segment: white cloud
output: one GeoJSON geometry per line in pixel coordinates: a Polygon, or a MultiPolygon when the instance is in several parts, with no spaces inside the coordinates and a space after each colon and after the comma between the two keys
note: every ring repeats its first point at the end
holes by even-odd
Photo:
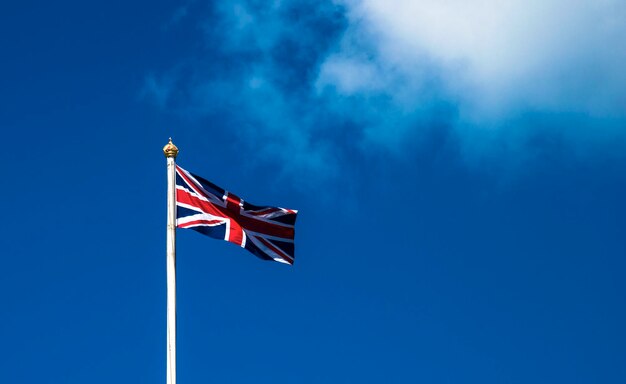
{"type": "MultiPolygon", "coordinates": [[[[343,48],[326,62],[331,69],[338,59],[361,49],[350,42],[359,41],[359,36],[368,35],[377,52],[376,60],[403,72],[407,79],[419,78],[424,61],[433,61],[444,73],[447,89],[459,100],[468,118],[499,118],[518,109],[547,110],[561,112],[582,112],[600,116],[609,115],[624,115],[626,111],[626,72],[622,68],[626,60],[624,41],[626,37],[626,3],[622,1],[548,0],[535,1],[455,0],[346,0],[351,24],[343,48]]],[[[336,79],[339,90],[351,83],[353,75],[346,72],[345,76],[336,79]]],[[[327,79],[329,68],[325,68],[321,75],[327,79]]],[[[360,68],[364,66],[352,63],[352,68],[360,68]]],[[[360,88],[367,88],[367,84],[359,83],[360,88]]],[[[375,79],[371,86],[378,86],[375,79]]]]}
{"type": "Polygon", "coordinates": [[[404,155],[425,130],[443,129],[456,135],[451,141],[470,157],[497,158],[503,147],[514,163],[536,150],[523,147],[534,137],[545,133],[570,142],[572,148],[597,147],[617,137],[625,138],[626,104],[626,48],[626,3],[622,0],[500,0],[333,0],[329,2],[290,0],[266,2],[240,0],[216,5],[214,17],[205,21],[207,50],[188,61],[189,67],[148,78],[145,88],[163,107],[181,106],[186,114],[218,116],[240,134],[240,140],[255,148],[258,158],[287,164],[288,171],[307,179],[314,174],[331,174],[347,159],[378,151],[404,155]]]}

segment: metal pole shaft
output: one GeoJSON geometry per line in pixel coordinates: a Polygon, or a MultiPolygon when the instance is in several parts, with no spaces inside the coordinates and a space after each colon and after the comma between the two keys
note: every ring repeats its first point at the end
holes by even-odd
{"type": "Polygon", "coordinates": [[[175,252],[176,248],[175,244],[176,236],[176,200],[175,177],[176,173],[175,164],[175,157],[178,151],[174,145],[170,141],[169,145],[176,149],[175,151],[167,151],[163,148],[167,158],[167,178],[168,182],[167,191],[167,242],[166,247],[167,269],[167,380],[167,384],[176,384],[176,256],[175,252]]]}

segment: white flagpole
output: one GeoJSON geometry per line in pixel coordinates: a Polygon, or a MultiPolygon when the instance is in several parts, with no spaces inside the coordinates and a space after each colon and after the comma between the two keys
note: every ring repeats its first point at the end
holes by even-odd
{"type": "Polygon", "coordinates": [[[176,384],[176,268],[175,242],[176,238],[176,200],[175,177],[176,173],[175,164],[175,159],[178,153],[178,149],[172,142],[170,137],[168,144],[163,149],[165,155],[167,159],[167,178],[168,182],[167,191],[167,240],[166,247],[167,269],[167,377],[166,384],[176,384]]]}

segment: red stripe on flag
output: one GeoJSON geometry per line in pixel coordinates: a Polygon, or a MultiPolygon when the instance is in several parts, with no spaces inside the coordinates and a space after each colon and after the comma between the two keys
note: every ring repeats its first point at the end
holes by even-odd
{"type": "Polygon", "coordinates": [[[268,208],[258,211],[247,211],[247,213],[251,215],[258,216],[264,215],[275,212],[281,210],[278,208],[268,208]]]}
{"type": "MultiPolygon", "coordinates": [[[[275,224],[257,220],[253,218],[249,218],[231,210],[224,208],[201,199],[184,190],[177,189],[177,201],[186,204],[196,207],[207,213],[217,216],[229,218],[237,223],[238,227],[255,232],[267,235],[289,239],[293,239],[295,232],[293,228],[286,227],[275,224]]],[[[231,228],[232,231],[232,223],[231,228]]]]}
{"type": "Polygon", "coordinates": [[[191,226],[201,224],[208,225],[221,224],[225,222],[221,220],[193,220],[195,221],[191,221],[184,223],[178,224],[177,227],[181,228],[185,228],[191,226]]]}

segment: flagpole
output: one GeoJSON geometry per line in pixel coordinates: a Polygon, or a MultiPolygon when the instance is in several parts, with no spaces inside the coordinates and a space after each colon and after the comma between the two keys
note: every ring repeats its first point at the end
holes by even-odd
{"type": "Polygon", "coordinates": [[[171,137],[168,144],[162,149],[167,159],[167,221],[166,253],[167,263],[167,377],[166,384],[176,384],[176,268],[175,242],[176,238],[176,199],[175,178],[176,174],[175,159],[178,153],[178,149],[172,142],[171,137]]]}

